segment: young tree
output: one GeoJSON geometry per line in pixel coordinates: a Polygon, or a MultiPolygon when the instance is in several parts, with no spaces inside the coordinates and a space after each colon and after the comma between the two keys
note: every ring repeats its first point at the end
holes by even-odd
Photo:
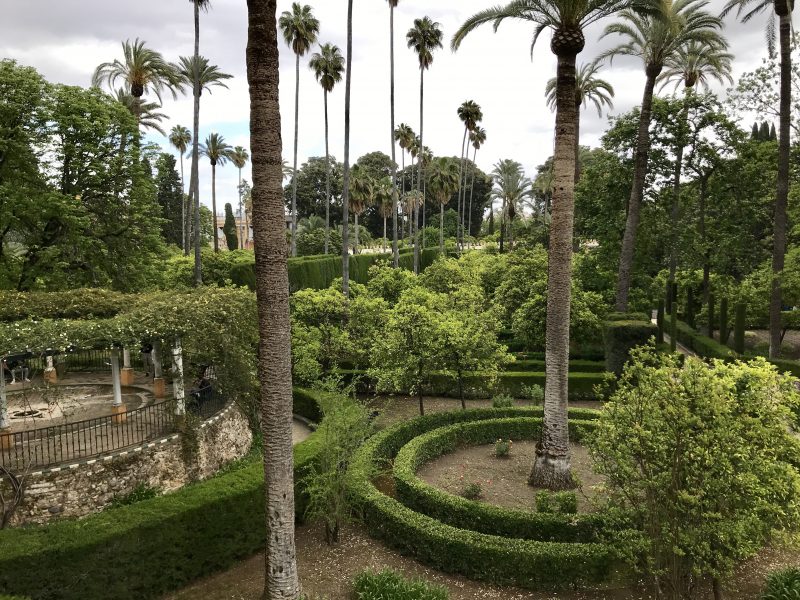
{"type": "Polygon", "coordinates": [[[167,243],[179,246],[182,240],[182,215],[181,208],[183,204],[183,196],[180,182],[175,168],[176,164],[175,157],[167,153],[162,153],[156,163],[157,174],[155,181],[157,189],[157,198],[161,211],[161,216],[164,220],[162,227],[162,234],[167,243]]]}
{"type": "MultiPolygon", "coordinates": [[[[300,57],[306,54],[316,41],[319,31],[319,21],[313,16],[311,6],[293,2],[290,11],[284,11],[280,17],[279,24],[285,43],[295,52],[296,62],[295,111],[294,144],[294,157],[293,168],[296,173],[297,165],[299,126],[300,57]]],[[[297,214],[296,209],[296,180],[293,180],[291,242],[291,255],[296,257],[297,214]]]]}
{"type": "Polygon", "coordinates": [[[265,559],[266,577],[263,599],[295,600],[301,595],[295,556],[294,525],[295,515],[293,477],[291,343],[288,275],[282,190],[281,119],[278,99],[279,71],[278,35],[276,24],[276,0],[248,0],[248,36],[246,59],[250,98],[250,132],[253,178],[252,196],[256,267],[256,289],[259,323],[259,372],[265,482],[264,486],[266,537],[265,559]]]}
{"type": "MultiPolygon", "coordinates": [[[[329,253],[330,222],[331,175],[330,167],[328,107],[328,95],[333,89],[336,83],[341,81],[344,68],[344,59],[338,46],[331,44],[320,45],[320,52],[312,55],[309,66],[314,72],[317,80],[323,88],[324,101],[326,180],[325,219],[325,234],[324,255],[329,253]]],[[[297,185],[293,180],[293,197],[296,203],[297,185]]]]}
{"type": "Polygon", "coordinates": [[[236,223],[232,207],[230,203],[226,203],[224,209],[225,218],[222,230],[225,237],[227,247],[229,251],[236,250],[238,246],[237,231],[236,223]]]}

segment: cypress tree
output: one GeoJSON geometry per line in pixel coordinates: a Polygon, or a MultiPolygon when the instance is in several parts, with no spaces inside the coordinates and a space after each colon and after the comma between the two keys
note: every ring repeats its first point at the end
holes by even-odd
{"type": "Polygon", "coordinates": [[[752,127],[751,134],[751,139],[757,141],[759,138],[759,127],[757,122],[754,122],[752,127]]]}
{"type": "Polygon", "coordinates": [[[659,301],[657,312],[657,327],[658,327],[656,340],[658,344],[664,343],[664,329],[665,325],[664,321],[665,315],[665,302],[663,299],[659,301]]]}
{"type": "MultiPolygon", "coordinates": [[[[677,311],[676,309],[671,312],[670,318],[670,348],[673,353],[677,350],[677,311]]],[[[678,305],[674,305],[674,309],[675,307],[678,305]]]]}
{"type": "Polygon", "coordinates": [[[666,281],[665,298],[666,301],[665,310],[667,314],[671,314],[672,310],[673,297],[672,296],[672,283],[668,280],[666,281]]]}
{"type": "Polygon", "coordinates": [[[225,203],[225,220],[223,226],[223,232],[225,236],[228,249],[232,251],[238,249],[238,243],[235,219],[233,213],[231,203],[225,203]]]}
{"type": "Polygon", "coordinates": [[[714,302],[714,297],[712,293],[709,293],[708,300],[708,337],[714,339],[715,321],[715,316],[714,311],[715,307],[714,302]]]}
{"type": "Polygon", "coordinates": [[[769,141],[777,141],[777,135],[774,123],[772,123],[770,129],[769,137],[769,141]]]}
{"type": "Polygon", "coordinates": [[[736,306],[734,333],[734,350],[740,354],[744,354],[744,342],[746,311],[746,305],[740,302],[736,306]]]}
{"type": "Polygon", "coordinates": [[[770,133],[769,124],[765,121],[761,123],[759,134],[759,141],[765,142],[770,140],[770,133]]]}
{"type": "Polygon", "coordinates": [[[728,301],[727,297],[723,297],[721,301],[720,310],[719,339],[721,344],[726,345],[728,341],[730,332],[728,326],[728,301]]]}
{"type": "Polygon", "coordinates": [[[696,326],[695,317],[694,298],[693,287],[687,287],[687,291],[686,298],[687,296],[686,309],[686,319],[688,324],[694,329],[696,326]]]}
{"type": "Polygon", "coordinates": [[[673,282],[672,285],[671,297],[672,305],[672,309],[671,313],[673,312],[677,313],[679,311],[678,298],[678,286],[677,282],[673,282]]]}

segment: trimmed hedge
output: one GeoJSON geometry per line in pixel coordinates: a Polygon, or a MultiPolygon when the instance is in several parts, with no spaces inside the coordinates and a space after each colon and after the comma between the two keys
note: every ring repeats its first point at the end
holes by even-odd
{"type": "MultiPolygon", "coordinates": [[[[607,321],[604,324],[604,340],[606,351],[606,360],[605,365],[607,371],[620,375],[630,355],[630,350],[635,347],[646,344],[650,338],[657,335],[659,329],[644,315],[645,319],[623,319],[607,321]]],[[[637,317],[634,312],[630,317],[637,317]]]]}
{"type": "Polygon", "coordinates": [[[22,292],[0,291],[0,321],[16,321],[28,319],[93,319],[113,317],[119,313],[131,309],[140,296],[133,294],[125,294],[108,290],[85,288],[59,292],[22,292]]]}
{"type": "Polygon", "coordinates": [[[604,581],[610,576],[613,556],[605,545],[590,543],[565,543],[515,539],[459,529],[416,512],[378,490],[371,480],[372,476],[408,442],[427,431],[455,423],[487,419],[531,415],[536,413],[522,409],[480,409],[428,415],[400,423],[375,435],[360,448],[351,464],[349,490],[371,535],[437,569],[499,584],[506,584],[535,589],[561,587],[572,584],[604,581]]]}
{"type": "MultiPolygon", "coordinates": [[[[599,542],[599,533],[606,520],[601,514],[564,515],[523,510],[506,508],[466,499],[446,492],[428,484],[415,474],[425,463],[464,445],[489,444],[500,438],[519,440],[536,438],[541,432],[542,418],[516,417],[460,423],[431,431],[412,440],[400,450],[395,459],[393,468],[396,496],[405,506],[452,526],[491,535],[532,540],[564,542],[599,542]]],[[[569,423],[571,438],[579,442],[587,432],[594,429],[594,422],[571,419],[569,423]]]]}
{"type": "MultiPolygon", "coordinates": [[[[587,373],[601,373],[605,372],[605,363],[601,361],[578,359],[570,359],[569,364],[569,371],[576,373],[580,372],[587,373]]],[[[515,372],[544,372],[545,366],[545,359],[524,359],[522,360],[517,360],[509,365],[515,372]]]]}
{"type": "Polygon", "coordinates": [[[694,352],[702,357],[707,358],[733,359],[737,356],[734,351],[714,340],[698,332],[687,324],[679,320],[676,325],[677,340],[694,352]]]}
{"type": "MultiPolygon", "coordinates": [[[[260,458],[253,457],[234,469],[202,482],[187,486],[176,492],[127,506],[109,509],[81,520],[65,520],[46,525],[0,530],[0,593],[26,594],[38,599],[57,600],[85,600],[89,598],[113,598],[117,600],[140,600],[160,597],[199,578],[227,568],[261,550],[264,545],[263,467],[260,458]]],[[[300,476],[321,442],[313,435],[294,448],[295,473],[300,476]]],[[[298,414],[308,406],[305,400],[293,408],[298,414]]]]}
{"type": "Polygon", "coordinates": [[[639,321],[650,322],[652,318],[643,312],[633,312],[629,313],[619,312],[612,312],[605,316],[605,321],[613,322],[616,321],[639,321]]]}

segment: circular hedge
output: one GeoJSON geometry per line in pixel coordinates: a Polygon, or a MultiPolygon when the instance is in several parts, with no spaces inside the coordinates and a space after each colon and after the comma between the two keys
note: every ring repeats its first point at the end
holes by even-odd
{"type": "MultiPolygon", "coordinates": [[[[513,417],[460,423],[433,430],[413,439],[401,449],[394,460],[393,475],[397,498],[407,507],[452,526],[487,534],[515,538],[543,541],[570,542],[596,542],[605,521],[604,515],[598,513],[570,515],[545,513],[501,507],[456,496],[426,483],[415,474],[422,465],[463,445],[489,444],[498,439],[531,440],[537,438],[541,430],[542,418],[528,417],[513,417]]],[[[594,421],[570,420],[570,432],[573,439],[580,441],[585,433],[594,428],[594,421]]]]}
{"type": "MultiPolygon", "coordinates": [[[[495,583],[537,589],[601,582],[609,577],[612,565],[612,556],[608,547],[599,543],[545,541],[499,536],[455,527],[417,511],[378,490],[372,480],[397,454],[411,440],[430,431],[455,424],[497,419],[526,417],[532,420],[541,417],[542,410],[510,408],[506,409],[479,409],[426,415],[390,427],[372,437],[359,450],[351,463],[349,489],[353,500],[371,535],[437,569],[495,583]]],[[[597,417],[596,411],[572,410],[569,416],[579,421],[582,415],[591,421],[597,417]]],[[[572,429],[583,426],[576,422],[572,429]]]]}

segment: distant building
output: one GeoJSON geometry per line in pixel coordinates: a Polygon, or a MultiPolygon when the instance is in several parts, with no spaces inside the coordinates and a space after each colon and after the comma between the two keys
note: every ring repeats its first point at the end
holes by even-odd
{"type": "MultiPolygon", "coordinates": [[[[236,223],[236,232],[239,249],[253,249],[253,230],[251,221],[248,214],[246,218],[234,215],[234,219],[236,223]]],[[[227,243],[223,228],[225,220],[224,214],[216,216],[216,233],[218,240],[218,245],[221,250],[227,250],[227,243]]],[[[285,215],[285,224],[287,229],[291,228],[292,219],[290,215],[285,215]]],[[[209,243],[213,247],[213,240],[209,243]]]]}

